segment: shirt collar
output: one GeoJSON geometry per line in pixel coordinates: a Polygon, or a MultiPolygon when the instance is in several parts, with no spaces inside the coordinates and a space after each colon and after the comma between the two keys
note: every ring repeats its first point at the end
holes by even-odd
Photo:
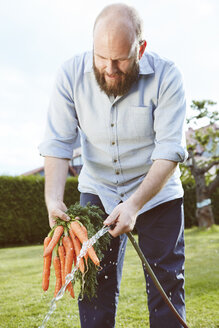
{"type": "Polygon", "coordinates": [[[88,73],[93,71],[93,54],[92,52],[88,52],[87,51],[86,56],[87,57],[85,61],[84,73],[88,73]]]}
{"type": "MultiPolygon", "coordinates": [[[[149,61],[149,57],[148,53],[145,52],[141,59],[140,58],[139,65],[139,74],[142,75],[147,75],[152,74],[154,73],[154,69],[149,61]]],[[[84,73],[88,73],[93,71],[93,53],[91,52],[87,52],[89,53],[86,53],[87,60],[85,62],[84,73]]]]}
{"type": "Polygon", "coordinates": [[[154,68],[150,62],[149,61],[149,54],[146,52],[145,52],[139,62],[139,74],[142,75],[146,75],[153,74],[154,72],[154,68]]]}

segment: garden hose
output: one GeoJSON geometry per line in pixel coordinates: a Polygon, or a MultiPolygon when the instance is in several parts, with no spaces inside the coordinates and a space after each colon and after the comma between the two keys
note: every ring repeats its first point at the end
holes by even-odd
{"type": "Polygon", "coordinates": [[[126,234],[137,252],[141,260],[143,265],[150,276],[156,287],[160,293],[165,302],[166,303],[177,318],[184,328],[188,328],[187,324],[186,324],[177,311],[169,299],[159,282],[149,264],[141,250],[131,232],[126,233],[126,234]]]}

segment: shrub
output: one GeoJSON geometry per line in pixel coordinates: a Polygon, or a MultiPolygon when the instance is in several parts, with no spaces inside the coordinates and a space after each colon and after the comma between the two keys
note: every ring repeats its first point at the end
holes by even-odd
{"type": "MultiPolygon", "coordinates": [[[[0,179],[0,227],[0,246],[19,245],[42,243],[44,238],[50,229],[48,222],[47,212],[44,200],[44,177],[38,176],[17,176],[19,177],[2,176],[0,179]]],[[[182,182],[185,192],[184,198],[185,218],[185,226],[190,227],[197,224],[195,216],[196,202],[195,189],[194,182],[190,180],[182,182]]],[[[77,178],[67,178],[64,199],[64,201],[68,207],[78,201],[79,201],[79,193],[77,189],[78,183],[77,178]]],[[[213,195],[212,202],[216,223],[219,224],[219,187],[213,195]]]]}
{"type": "MultiPolygon", "coordinates": [[[[49,228],[47,212],[44,200],[44,178],[40,176],[20,176],[16,177],[2,176],[0,179],[0,198],[1,202],[0,211],[0,245],[3,246],[15,244],[28,244],[41,243],[48,232],[50,228],[49,228]]],[[[68,206],[79,200],[79,193],[77,190],[77,178],[68,178],[67,181],[65,191],[65,201],[68,206]]]]}

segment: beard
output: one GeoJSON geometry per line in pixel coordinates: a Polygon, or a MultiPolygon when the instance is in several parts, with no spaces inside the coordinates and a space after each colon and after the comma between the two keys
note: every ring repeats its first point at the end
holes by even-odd
{"type": "Polygon", "coordinates": [[[137,82],[139,75],[139,65],[137,61],[135,60],[130,70],[126,73],[124,73],[118,70],[116,74],[118,77],[114,82],[113,84],[107,84],[105,77],[105,73],[101,73],[97,67],[96,68],[94,57],[93,58],[93,68],[95,77],[98,84],[101,90],[101,91],[105,92],[108,97],[111,96],[122,96],[126,94],[130,89],[135,82],[137,82]]]}

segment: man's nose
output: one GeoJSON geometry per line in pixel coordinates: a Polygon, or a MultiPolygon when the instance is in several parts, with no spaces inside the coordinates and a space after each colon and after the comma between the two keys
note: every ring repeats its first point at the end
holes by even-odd
{"type": "Polygon", "coordinates": [[[105,70],[108,75],[112,75],[116,73],[117,73],[118,69],[117,68],[117,64],[115,60],[108,60],[107,63],[106,68],[105,70]]]}

